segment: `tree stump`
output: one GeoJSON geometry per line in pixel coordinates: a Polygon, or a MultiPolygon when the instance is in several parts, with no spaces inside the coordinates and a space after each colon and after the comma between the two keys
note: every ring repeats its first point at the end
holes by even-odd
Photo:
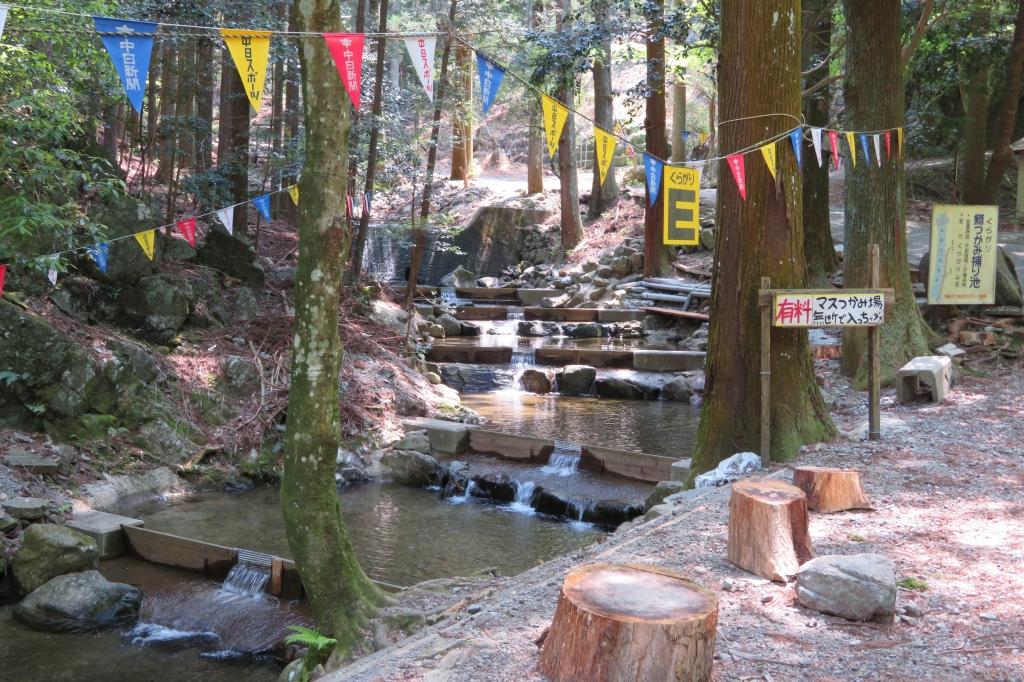
{"type": "Polygon", "coordinates": [[[809,535],[806,496],[799,488],[784,482],[771,479],[746,479],[733,484],[729,507],[727,559],[741,569],[774,581],[782,581],[795,574],[801,565],[814,556],[809,535]]]}
{"type": "Polygon", "coordinates": [[[819,512],[828,513],[854,509],[871,509],[871,505],[862,491],[858,472],[854,470],[808,466],[794,468],[793,484],[804,492],[806,496],[808,509],[819,512]]]}
{"type": "Polygon", "coordinates": [[[660,567],[641,565],[592,564],[574,568],[564,581],[553,620],[540,655],[540,669],[554,682],[621,682],[701,681],[710,679],[718,612],[718,599],[715,593],[685,579],[677,573],[660,567]]]}

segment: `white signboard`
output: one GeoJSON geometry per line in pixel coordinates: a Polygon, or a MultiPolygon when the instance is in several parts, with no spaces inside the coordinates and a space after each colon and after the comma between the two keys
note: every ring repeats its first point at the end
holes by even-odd
{"type": "Polygon", "coordinates": [[[834,327],[877,326],[884,323],[885,298],[882,292],[845,292],[833,290],[807,290],[790,292],[776,292],[774,296],[772,318],[772,325],[778,327],[834,327]]]}

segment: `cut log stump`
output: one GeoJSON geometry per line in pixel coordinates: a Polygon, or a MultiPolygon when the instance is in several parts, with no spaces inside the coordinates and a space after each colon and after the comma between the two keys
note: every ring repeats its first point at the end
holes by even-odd
{"type": "Polygon", "coordinates": [[[787,577],[795,575],[801,564],[814,557],[809,534],[806,496],[798,487],[772,479],[745,479],[733,484],[729,507],[727,558],[731,563],[744,570],[774,581],[785,581],[787,577]]]}
{"type": "Polygon", "coordinates": [[[863,493],[858,472],[854,470],[808,466],[794,468],[793,484],[805,493],[807,500],[807,506],[809,510],[827,513],[856,509],[871,509],[871,505],[863,493]]]}
{"type": "Polygon", "coordinates": [[[574,568],[564,581],[552,623],[540,654],[540,670],[554,682],[622,682],[701,681],[710,679],[718,614],[718,598],[714,592],[687,580],[676,572],[656,566],[593,564],[574,568]]]}

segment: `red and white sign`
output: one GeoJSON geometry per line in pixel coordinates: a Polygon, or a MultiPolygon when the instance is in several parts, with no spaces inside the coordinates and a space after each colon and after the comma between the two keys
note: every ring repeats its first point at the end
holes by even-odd
{"type": "Polygon", "coordinates": [[[436,41],[435,35],[405,38],[405,44],[418,77],[429,99],[433,102],[433,69],[436,41]]]}
{"type": "Polygon", "coordinates": [[[365,34],[325,33],[324,38],[355,111],[359,111],[360,105],[361,79],[361,69],[365,39],[365,34]]]}

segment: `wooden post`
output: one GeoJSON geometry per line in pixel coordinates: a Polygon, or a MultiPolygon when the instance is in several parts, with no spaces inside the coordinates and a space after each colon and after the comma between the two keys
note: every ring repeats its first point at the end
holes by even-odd
{"type": "MultiPolygon", "coordinates": [[[[872,326],[868,330],[869,382],[869,440],[880,440],[880,326],[872,326]]],[[[878,243],[869,244],[870,272],[870,288],[875,289],[880,288],[880,253],[878,243]]]]}
{"type": "Polygon", "coordinates": [[[281,596],[283,588],[283,573],[284,563],[281,558],[276,556],[272,558],[271,569],[270,593],[275,596],[281,596]]]}
{"type": "MultiPolygon", "coordinates": [[[[771,430],[771,407],[770,403],[771,363],[771,330],[773,305],[770,301],[767,305],[761,305],[761,350],[760,361],[761,393],[760,430],[760,455],[764,466],[771,462],[770,448],[771,430]]],[[[771,278],[761,277],[761,290],[771,289],[771,278]]]]}

